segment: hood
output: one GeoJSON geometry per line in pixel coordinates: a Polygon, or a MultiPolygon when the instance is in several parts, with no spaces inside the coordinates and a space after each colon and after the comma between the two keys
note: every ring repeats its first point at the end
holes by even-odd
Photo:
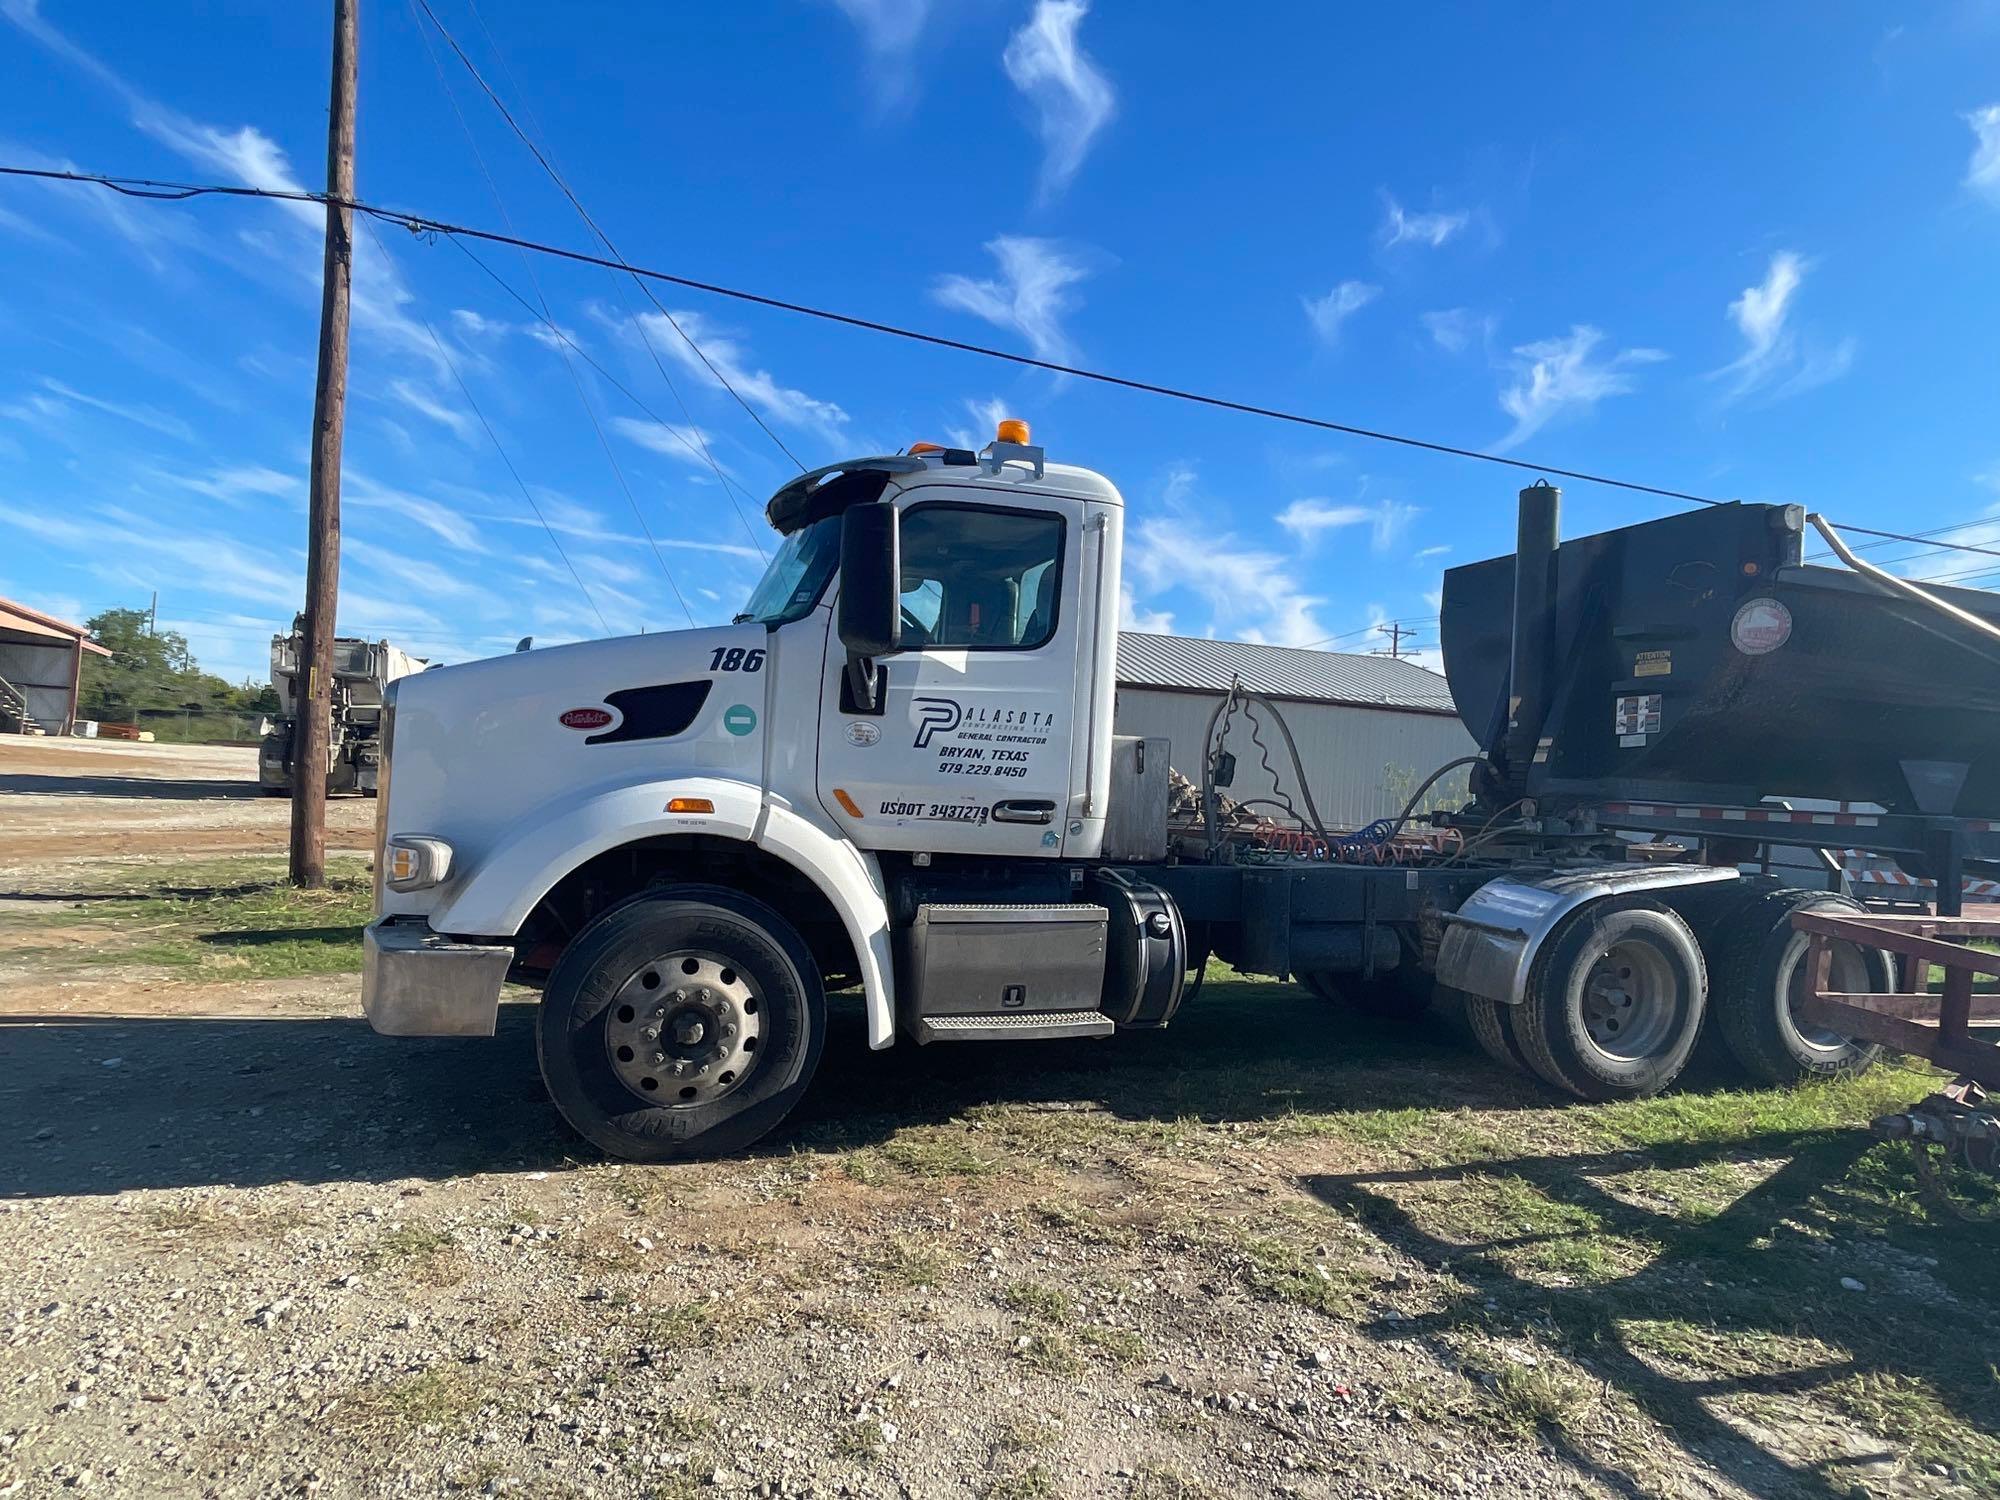
{"type": "Polygon", "coordinates": [[[755,623],[609,639],[541,649],[429,670],[396,682],[387,826],[391,832],[437,834],[473,860],[500,831],[555,797],[657,776],[708,774],[761,784],[768,653],[774,639],[762,625],[755,623]]]}

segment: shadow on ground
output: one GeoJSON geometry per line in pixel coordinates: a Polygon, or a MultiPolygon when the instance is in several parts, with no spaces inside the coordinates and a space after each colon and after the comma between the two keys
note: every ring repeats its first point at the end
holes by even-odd
{"type": "MultiPolygon", "coordinates": [[[[1844,1382],[1863,1392],[1920,1382],[1969,1429],[1991,1432],[2000,1413],[1994,1378],[1971,1327],[1990,1318],[1995,1287],[1982,1276],[1940,1272],[1956,1295],[1888,1285],[1865,1297],[1841,1286],[1842,1268],[1865,1269],[1871,1285],[1888,1270],[1877,1256],[1864,1268],[1853,1260],[1856,1233],[1909,1241],[1912,1251],[1982,1260],[1990,1248],[1963,1226],[1924,1225],[1872,1189],[1876,1177],[1906,1169],[1862,1160],[1876,1148],[1865,1132],[1793,1131],[1584,1154],[1521,1155],[1458,1165],[1307,1178],[1301,1183],[1316,1199],[1466,1288],[1437,1313],[1365,1323],[1364,1332],[1383,1340],[1420,1339],[1450,1362],[1470,1343],[1556,1347],[1583,1361],[1606,1397],[1615,1390],[1686,1447],[1757,1495],[1850,1497],[1903,1470],[1909,1445],[1924,1450],[1925,1434],[1905,1430],[1836,1459],[1811,1464],[1788,1456],[1760,1412],[1747,1427],[1724,1419],[1722,1407],[1742,1397],[1813,1396],[1838,1410],[1829,1388],[1844,1382]],[[1428,1188],[1462,1195],[1499,1182],[1523,1185],[1580,1215],[1576,1226],[1550,1234],[1441,1235],[1417,1206],[1428,1188]],[[1609,1185],[1635,1170],[1696,1173],[1749,1158],[1777,1166],[1711,1217],[1691,1217],[1612,1191],[1609,1185]],[[1572,1282],[1524,1275],[1514,1252],[1605,1234],[1652,1250],[1626,1275],[1572,1282]],[[1734,1352],[1715,1359],[1663,1357],[1641,1334],[1664,1319],[1734,1352]],[[1832,1356],[1805,1366],[1759,1350],[1759,1340],[1819,1339],[1832,1356]]],[[[1544,1424],[1543,1439],[1614,1494],[1658,1493],[1630,1452],[1579,1440],[1589,1427],[1544,1424]]]]}
{"type": "MultiPolygon", "coordinates": [[[[0,1019],[0,1193],[28,1197],[221,1183],[439,1178],[468,1172],[543,1169],[592,1158],[547,1103],[534,1057],[533,1003],[505,1004],[495,1039],[378,1038],[360,1017],[241,1019],[20,1016],[0,1019]]],[[[950,1120],[981,1104],[1091,1104],[1135,1120],[1256,1121],[1291,1113],[1459,1105],[1493,1109],[1546,1107],[1551,1101],[1525,1079],[1502,1072],[1443,1033],[1399,1033],[1282,986],[1216,987],[1168,1029],[1092,1041],[867,1049],[859,1002],[837,996],[823,1063],[798,1113],[761,1148],[768,1153],[866,1146],[909,1126],[950,1120]]]]}
{"type": "Polygon", "coordinates": [[[76,797],[114,797],[182,801],[254,800],[262,794],[258,782],[239,779],[184,779],[137,777],[47,775],[23,773],[0,774],[0,794],[76,797]]]}

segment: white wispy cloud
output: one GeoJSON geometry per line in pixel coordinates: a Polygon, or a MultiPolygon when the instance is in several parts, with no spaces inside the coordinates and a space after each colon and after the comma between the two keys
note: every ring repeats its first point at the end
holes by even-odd
{"type": "Polygon", "coordinates": [[[190,442],[194,440],[193,429],[181,419],[149,405],[120,402],[82,392],[52,378],[45,378],[41,383],[44,389],[58,399],[73,406],[79,406],[117,417],[122,420],[163,435],[190,442]]]}
{"type": "Polygon", "coordinates": [[[1360,526],[1369,527],[1372,547],[1377,552],[1388,550],[1397,542],[1420,511],[1418,507],[1387,499],[1370,503],[1341,503],[1315,497],[1295,500],[1274,517],[1278,525],[1310,546],[1327,532],[1360,526]]]}
{"type": "MultiPolygon", "coordinates": [[[[1216,508],[1194,504],[1199,482],[1193,469],[1182,465],[1171,472],[1162,488],[1161,511],[1138,522],[1128,535],[1126,559],[1131,578],[1151,595],[1177,588],[1200,599],[1209,609],[1207,633],[1228,638],[1300,646],[1330,634],[1317,612],[1328,601],[1304,592],[1297,583],[1296,557],[1245,541],[1229,530],[1212,527],[1207,518],[1216,508]]],[[[1157,621],[1167,617],[1155,611],[1149,617],[1157,621]]]]}
{"type": "Polygon", "coordinates": [[[1967,112],[1963,117],[1975,136],[1975,145],[1966,170],[1966,185],[1995,203],[2000,205],[2000,102],[1967,112]]]}
{"type": "Polygon", "coordinates": [[[1415,244],[1438,249],[1465,229],[1470,220],[1469,212],[1408,212],[1394,196],[1385,195],[1386,205],[1385,220],[1380,234],[1383,244],[1388,247],[1415,244]]]}
{"type": "MultiPolygon", "coordinates": [[[[241,185],[290,192],[303,187],[282,147],[254,126],[222,127],[195,120],[153,99],[49,22],[41,13],[39,0],[0,0],[0,16],[118,97],[133,125],[193,164],[241,185]]],[[[415,300],[392,259],[379,251],[371,233],[359,232],[355,241],[350,307],[355,326],[408,356],[429,363],[442,375],[445,362],[431,336],[410,310],[415,300]]],[[[275,235],[246,231],[241,240],[279,263],[296,284],[318,294],[325,209],[307,202],[284,202],[279,205],[291,220],[291,233],[275,235]]]]}
{"type": "Polygon", "coordinates": [[[279,499],[303,506],[307,496],[306,476],[284,473],[262,465],[244,464],[214,467],[200,474],[177,474],[156,470],[153,477],[177,487],[238,508],[256,499],[279,499]]]}
{"type": "Polygon", "coordinates": [[[1059,363],[1074,363],[1074,350],[1062,322],[1078,301],[1071,289],[1090,274],[1074,254],[1054,240],[1019,236],[1000,236],[984,245],[999,265],[1000,276],[981,280],[956,274],[941,277],[932,288],[933,299],[946,306],[956,308],[1025,337],[1035,356],[1059,363]]]}
{"type": "Polygon", "coordinates": [[[610,419],[612,429],[628,440],[657,453],[674,458],[706,470],[709,462],[702,449],[704,442],[713,453],[715,439],[699,427],[621,416],[610,419]]]}
{"type": "Polygon", "coordinates": [[[382,484],[363,473],[343,465],[342,496],[344,503],[361,508],[389,511],[436,536],[458,550],[469,553],[485,553],[487,549],[474,522],[455,508],[439,501],[382,484]]]}
{"type": "Polygon", "coordinates": [[[1604,337],[1599,328],[1575,324],[1568,335],[1518,346],[1513,352],[1511,380],[1500,391],[1499,404],[1514,421],[1514,426],[1491,450],[1497,452],[1510,451],[1556,418],[1586,412],[1604,399],[1636,390],[1633,368],[1667,359],[1665,352],[1647,347],[1620,351],[1605,358],[1596,353],[1604,337]]]}
{"type": "Polygon", "coordinates": [[[1445,555],[1454,550],[1450,544],[1443,544],[1424,547],[1414,555],[1419,561],[1445,555]]]}
{"type": "Polygon", "coordinates": [[[1348,280],[1340,283],[1322,297],[1302,297],[1301,302],[1315,336],[1324,346],[1331,347],[1337,344],[1342,327],[1351,316],[1376,298],[1381,291],[1378,286],[1355,280],[1348,280]]]}
{"type": "Polygon", "coordinates": [[[463,442],[474,436],[475,424],[470,416],[440,400],[411,380],[398,378],[388,382],[388,390],[402,405],[433,422],[445,427],[463,442]]]}
{"type": "Polygon", "coordinates": [[[1776,399],[1806,391],[1841,376],[1851,366],[1855,351],[1854,339],[1844,339],[1828,350],[1811,343],[1794,330],[1791,319],[1792,306],[1812,264],[1794,251],[1785,250],[1773,255],[1764,281],[1746,289],[1728,305],[1728,315],[1743,338],[1745,348],[1738,358],[1710,375],[1726,383],[1728,397],[1734,399],[1762,392],[1776,399]]]}
{"type": "Polygon", "coordinates": [[[832,0],[857,28],[870,50],[879,54],[903,54],[913,48],[921,35],[930,11],[930,0],[832,0]]]}
{"type": "Polygon", "coordinates": [[[1015,414],[1006,402],[997,396],[983,400],[965,399],[962,404],[972,421],[971,427],[952,426],[947,428],[947,435],[955,447],[978,450],[994,439],[999,421],[1015,414]]]}
{"type": "Polygon", "coordinates": [[[1152,609],[1138,604],[1128,583],[1122,583],[1120,591],[1119,625],[1121,630],[1161,634],[1171,634],[1174,630],[1174,617],[1171,612],[1152,609]]]}
{"type": "Polygon", "coordinates": [[[1045,153],[1039,188],[1045,200],[1064,189],[1083,163],[1095,138],[1116,110],[1113,87],[1079,43],[1077,32],[1089,9],[1087,0],[1038,0],[1029,21],[1013,35],[1003,55],[1003,65],[1011,82],[1034,106],[1045,153]]]}
{"type": "Polygon", "coordinates": [[[700,381],[719,388],[724,381],[752,405],[776,421],[817,432],[830,442],[842,441],[849,415],[837,404],[785,385],[768,371],[755,366],[747,349],[736,337],[697,312],[674,309],[671,323],[657,312],[639,316],[652,348],[669,356],[700,381]],[[698,344],[708,363],[689,344],[698,344]]]}
{"type": "Polygon", "coordinates": [[[1461,307],[1423,312],[1419,318],[1420,323],[1437,346],[1453,354],[1463,353],[1475,343],[1483,343],[1491,337],[1497,325],[1495,319],[1489,315],[1474,314],[1470,309],[1461,307]]]}

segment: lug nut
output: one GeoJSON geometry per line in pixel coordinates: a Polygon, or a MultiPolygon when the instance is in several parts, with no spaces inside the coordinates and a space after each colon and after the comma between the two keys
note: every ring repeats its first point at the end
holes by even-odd
{"type": "Polygon", "coordinates": [[[735,1037],[737,1032],[737,1027],[733,1024],[729,1024],[724,1027],[722,1031],[722,1035],[724,1039],[731,1039],[735,1037]]]}
{"type": "Polygon", "coordinates": [[[655,1052],[652,1061],[657,1066],[665,1063],[666,1057],[663,1052],[655,1052]]]}
{"type": "Polygon", "coordinates": [[[672,1065],[672,1074],[677,1077],[681,1076],[685,1073],[687,1065],[682,1061],[676,1060],[672,1065]]]}

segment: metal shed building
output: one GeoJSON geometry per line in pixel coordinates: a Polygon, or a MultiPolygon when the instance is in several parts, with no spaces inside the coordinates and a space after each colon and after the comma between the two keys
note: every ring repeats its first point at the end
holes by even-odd
{"type": "Polygon", "coordinates": [[[0,733],[68,734],[74,725],[83,653],[110,656],[109,650],[89,639],[88,630],[0,598],[0,733]]]}
{"type": "MultiPolygon", "coordinates": [[[[1120,635],[1115,723],[1117,734],[1167,737],[1175,768],[1199,783],[1202,736],[1212,713],[1234,680],[1276,702],[1293,734],[1321,815],[1328,827],[1353,829],[1398,811],[1424,776],[1447,761],[1476,752],[1477,746],[1458,719],[1444,678],[1407,660],[1125,631],[1120,635]]],[[[1235,779],[1226,794],[1239,802],[1273,796],[1273,781],[1240,713],[1231,726],[1225,746],[1237,759],[1235,779]]],[[[1288,755],[1271,725],[1259,727],[1281,789],[1299,803],[1288,755]]],[[[1441,782],[1445,800],[1463,799],[1463,771],[1441,782]]]]}

